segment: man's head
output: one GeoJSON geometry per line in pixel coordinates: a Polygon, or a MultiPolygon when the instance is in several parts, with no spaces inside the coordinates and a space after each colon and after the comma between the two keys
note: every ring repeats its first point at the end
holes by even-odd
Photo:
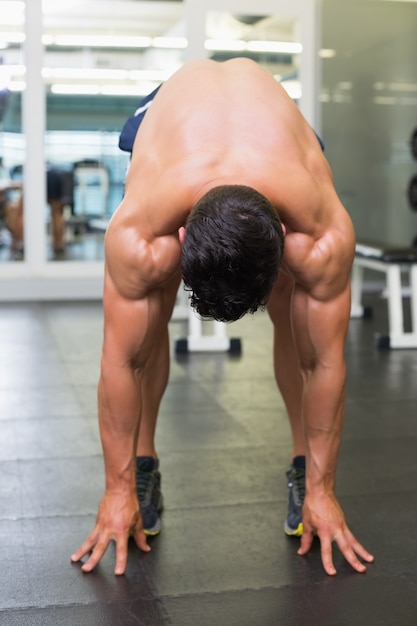
{"type": "Polygon", "coordinates": [[[253,188],[240,185],[226,185],[213,188],[200,199],[192,210],[187,221],[182,254],[182,268],[184,284],[191,293],[191,304],[202,317],[213,318],[220,321],[235,321],[248,312],[253,313],[259,308],[266,305],[273,285],[277,278],[284,247],[284,236],[282,227],[276,211],[270,202],[253,188]]]}

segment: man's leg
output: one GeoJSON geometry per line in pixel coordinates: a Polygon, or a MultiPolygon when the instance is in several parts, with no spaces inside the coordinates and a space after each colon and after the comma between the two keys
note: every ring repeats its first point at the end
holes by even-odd
{"type": "Polygon", "coordinates": [[[296,348],[293,340],[290,311],[294,284],[292,279],[280,272],[279,278],[273,289],[267,308],[274,326],[274,371],[277,384],[283,398],[289,418],[293,443],[290,465],[287,471],[287,476],[289,491],[288,514],[284,526],[285,534],[297,536],[302,535],[302,509],[305,493],[305,440],[302,419],[302,397],[303,385],[296,348]]]}
{"type": "Polygon", "coordinates": [[[159,337],[158,345],[154,345],[152,356],[147,365],[141,383],[142,407],[141,419],[136,452],[138,456],[150,456],[157,459],[157,454],[154,441],[155,435],[157,418],[160,404],[168,382],[170,365],[169,362],[169,338],[168,327],[166,327],[159,337]]]}
{"type": "Polygon", "coordinates": [[[51,211],[51,225],[54,255],[55,259],[62,259],[64,254],[65,243],[64,239],[65,231],[64,215],[63,210],[64,204],[62,199],[64,195],[63,184],[63,173],[56,169],[51,168],[46,171],[47,193],[47,198],[51,211]]]}
{"type": "Polygon", "coordinates": [[[12,257],[18,259],[23,258],[23,194],[16,200],[7,202],[5,209],[5,219],[6,225],[12,236],[11,251],[12,257]]]}
{"type": "Polygon", "coordinates": [[[292,334],[290,312],[292,294],[294,285],[292,279],[280,272],[278,281],[274,287],[267,308],[274,327],[274,370],[276,382],[281,393],[288,413],[292,433],[293,443],[292,458],[301,455],[305,455],[305,441],[302,422],[302,411],[301,402],[303,385],[300,371],[298,358],[295,347],[292,334]]]}
{"type": "Polygon", "coordinates": [[[159,533],[161,528],[159,513],[162,508],[163,503],[161,491],[161,478],[159,470],[159,461],[155,445],[155,434],[159,407],[168,382],[170,365],[168,323],[173,310],[180,281],[179,277],[174,279],[165,291],[166,302],[164,308],[166,315],[166,325],[159,337],[158,343],[154,345],[152,355],[142,376],[141,383],[142,406],[141,419],[136,449],[137,479],[137,489],[143,520],[145,533],[149,535],[155,535],[159,533]]]}
{"type": "Polygon", "coordinates": [[[64,253],[65,243],[64,239],[65,229],[63,206],[62,200],[58,199],[49,199],[49,203],[51,211],[52,233],[54,255],[58,257],[64,253]]]}

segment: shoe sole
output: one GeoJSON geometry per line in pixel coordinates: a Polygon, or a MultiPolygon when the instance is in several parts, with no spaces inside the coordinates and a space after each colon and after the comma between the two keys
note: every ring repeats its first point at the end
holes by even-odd
{"type": "Polygon", "coordinates": [[[158,535],[161,531],[161,521],[158,517],[158,519],[152,528],[144,528],[144,533],[148,536],[154,536],[158,535]]]}
{"type": "Polygon", "coordinates": [[[287,536],[291,536],[298,537],[302,536],[303,532],[303,524],[301,521],[296,529],[291,528],[285,524],[284,527],[284,531],[287,536]]]}

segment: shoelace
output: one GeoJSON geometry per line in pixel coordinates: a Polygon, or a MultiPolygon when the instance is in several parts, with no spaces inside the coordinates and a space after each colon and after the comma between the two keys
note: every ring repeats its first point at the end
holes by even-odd
{"type": "Polygon", "coordinates": [[[299,468],[294,467],[292,473],[291,478],[294,482],[298,493],[302,503],[305,497],[305,469],[299,468]]]}
{"type": "Polygon", "coordinates": [[[136,483],[138,495],[143,504],[150,504],[152,500],[152,496],[156,495],[154,490],[152,488],[156,481],[156,477],[153,472],[142,472],[138,471],[136,478],[136,483]]]}

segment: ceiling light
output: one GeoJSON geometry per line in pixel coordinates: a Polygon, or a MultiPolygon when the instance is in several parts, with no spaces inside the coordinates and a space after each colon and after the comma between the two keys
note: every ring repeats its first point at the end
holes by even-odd
{"type": "Polygon", "coordinates": [[[12,92],[21,92],[25,90],[26,86],[26,82],[24,81],[10,81],[7,86],[8,90],[12,92]]]}
{"type": "Polygon", "coordinates": [[[248,41],[246,47],[247,51],[262,52],[266,52],[286,54],[300,54],[302,51],[302,44],[297,42],[290,42],[268,41],[248,41]]]}
{"type": "Polygon", "coordinates": [[[10,25],[24,25],[24,16],[25,2],[18,0],[1,0],[0,4],[1,26],[10,25]]]}
{"type": "Polygon", "coordinates": [[[73,79],[98,80],[126,80],[128,76],[128,70],[93,68],[47,68],[42,69],[42,77],[50,79],[65,79],[69,80],[73,79]]]}
{"type": "Polygon", "coordinates": [[[51,92],[55,94],[76,95],[97,95],[100,93],[98,85],[87,84],[62,84],[56,83],[51,85],[51,92]]]}
{"type": "Polygon", "coordinates": [[[102,47],[115,48],[119,47],[126,48],[145,48],[150,46],[152,41],[150,37],[121,36],[101,35],[57,35],[52,38],[54,45],[72,47],[102,47]]]}
{"type": "Polygon", "coordinates": [[[158,48],[181,49],[187,48],[188,43],[187,39],[184,37],[153,37],[151,46],[158,48]]]}
{"type": "Polygon", "coordinates": [[[393,96],[377,96],[373,98],[373,100],[374,104],[383,105],[395,105],[397,102],[397,98],[393,96]]]}
{"type": "Polygon", "coordinates": [[[165,70],[144,70],[130,70],[128,73],[128,77],[130,80],[143,81],[155,81],[160,83],[165,81],[171,76],[173,72],[165,70]]]}
{"type": "Polygon", "coordinates": [[[3,72],[7,73],[10,77],[17,76],[23,76],[26,72],[26,68],[24,65],[18,64],[14,65],[10,64],[6,64],[4,65],[0,65],[0,71],[3,72]]]}
{"type": "Polygon", "coordinates": [[[285,81],[281,82],[282,87],[284,88],[287,93],[292,99],[297,100],[301,98],[302,96],[302,90],[300,82],[296,80],[287,80],[289,81],[285,81]]]}
{"type": "Polygon", "coordinates": [[[417,92],[417,84],[413,83],[394,83],[394,82],[388,84],[388,89],[392,91],[417,92]]]}
{"type": "Polygon", "coordinates": [[[324,49],[320,49],[318,54],[320,58],[334,58],[336,55],[336,50],[332,49],[328,49],[322,48],[324,49]]]}
{"type": "Polygon", "coordinates": [[[153,91],[160,83],[154,82],[145,82],[138,85],[103,85],[100,89],[100,94],[104,95],[113,96],[130,96],[139,97],[147,95],[153,91]]]}
{"type": "Polygon", "coordinates": [[[244,51],[246,48],[246,41],[229,39],[223,40],[207,39],[205,42],[205,49],[213,51],[218,51],[222,50],[225,51],[244,51]]]}
{"type": "Polygon", "coordinates": [[[1,40],[6,44],[20,44],[24,42],[25,40],[25,34],[22,32],[9,32],[5,31],[1,33],[1,40]]]}

